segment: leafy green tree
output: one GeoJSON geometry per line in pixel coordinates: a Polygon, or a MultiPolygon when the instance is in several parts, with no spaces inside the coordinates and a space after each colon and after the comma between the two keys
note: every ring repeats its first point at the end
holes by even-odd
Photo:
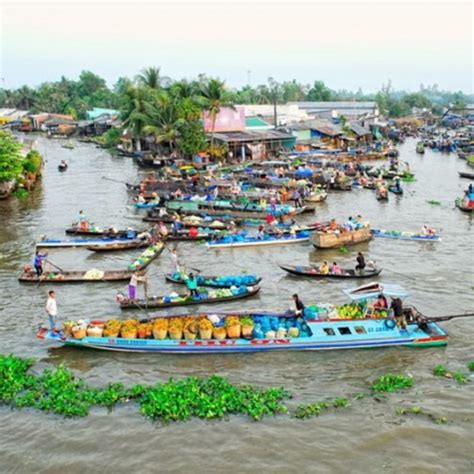
{"type": "Polygon", "coordinates": [[[8,133],[0,130],[0,182],[9,182],[18,178],[23,169],[23,158],[20,152],[22,147],[20,143],[16,140],[8,133]]]}
{"type": "Polygon", "coordinates": [[[169,82],[168,78],[161,76],[159,67],[150,67],[142,69],[140,74],[136,77],[138,84],[157,90],[162,88],[169,82]]]}
{"type": "Polygon", "coordinates": [[[229,107],[234,108],[233,103],[229,100],[229,96],[226,92],[224,82],[214,78],[209,78],[201,85],[200,94],[203,100],[204,108],[207,110],[212,123],[210,144],[212,149],[214,142],[214,135],[216,119],[219,113],[223,107],[229,107]]]}
{"type": "Polygon", "coordinates": [[[126,90],[123,95],[123,99],[122,108],[120,112],[123,122],[124,128],[129,128],[135,142],[135,149],[140,152],[141,149],[141,140],[144,135],[146,126],[149,125],[149,118],[146,110],[149,99],[149,95],[146,90],[142,87],[131,85],[126,90]]]}
{"type": "Polygon", "coordinates": [[[328,101],[332,100],[332,94],[331,90],[327,87],[323,81],[316,80],[313,85],[311,89],[308,91],[307,98],[308,101],[328,101]]]}

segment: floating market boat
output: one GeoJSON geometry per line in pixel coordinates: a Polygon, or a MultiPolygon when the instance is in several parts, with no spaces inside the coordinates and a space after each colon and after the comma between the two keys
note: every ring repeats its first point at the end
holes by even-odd
{"type": "Polygon", "coordinates": [[[472,205],[466,204],[464,198],[460,197],[455,200],[455,205],[461,210],[465,212],[470,212],[468,213],[474,212],[474,201],[470,201],[471,204],[472,202],[472,205]]]}
{"type": "Polygon", "coordinates": [[[63,172],[67,170],[68,168],[68,164],[66,163],[60,163],[58,166],[58,170],[61,172],[63,172]]]}
{"type": "Polygon", "coordinates": [[[165,244],[162,242],[158,242],[155,244],[151,245],[138,257],[137,257],[135,261],[128,265],[128,270],[132,271],[143,270],[154,260],[161,254],[165,247],[165,244]]]}
{"type": "Polygon", "coordinates": [[[104,237],[127,238],[135,238],[138,232],[137,231],[123,230],[119,230],[112,228],[105,229],[93,226],[90,226],[86,229],[79,227],[81,226],[74,225],[64,231],[69,235],[78,235],[96,237],[102,236],[104,237]]]}
{"type": "Polygon", "coordinates": [[[371,229],[372,237],[393,238],[391,239],[410,240],[417,241],[434,242],[441,241],[441,237],[437,235],[423,235],[418,233],[410,232],[405,232],[393,230],[375,229],[371,229]]]}
{"type": "Polygon", "coordinates": [[[322,202],[326,200],[328,195],[326,192],[320,191],[322,192],[314,192],[304,198],[305,202],[310,203],[322,202]]]}
{"type": "Polygon", "coordinates": [[[21,282],[27,282],[36,283],[43,282],[48,284],[53,283],[58,283],[111,282],[129,280],[134,272],[128,270],[104,271],[93,269],[86,271],[66,271],[44,272],[42,276],[39,279],[34,270],[28,271],[24,271],[17,279],[21,282]]]}
{"type": "Polygon", "coordinates": [[[266,235],[262,240],[255,237],[250,237],[238,235],[230,235],[226,236],[221,239],[209,242],[205,245],[210,249],[225,249],[230,248],[251,247],[262,246],[283,245],[303,243],[309,241],[310,232],[307,231],[296,232],[296,235],[284,234],[280,236],[274,235],[266,235]]]}
{"type": "Polygon", "coordinates": [[[408,332],[404,329],[399,329],[393,317],[365,317],[367,307],[362,303],[382,292],[387,296],[405,297],[406,293],[393,285],[376,286],[370,285],[371,290],[359,291],[348,290],[348,294],[353,301],[352,305],[343,305],[337,308],[327,305],[308,307],[304,319],[291,312],[229,312],[169,315],[164,317],[154,317],[146,321],[128,320],[124,322],[116,320],[84,322],[67,322],[61,332],[53,333],[46,328],[41,328],[36,335],[41,340],[51,340],[67,346],[123,352],[144,352],[190,354],[251,352],[266,352],[286,350],[325,350],[397,347],[418,348],[445,346],[448,342],[448,334],[437,324],[436,320],[448,320],[459,315],[436,318],[427,318],[408,306],[404,310],[408,319],[408,332]]]}
{"type": "MultiPolygon", "coordinates": [[[[232,221],[236,226],[241,225],[242,221],[237,219],[228,218],[218,219],[214,219],[210,217],[202,217],[194,215],[189,216],[178,216],[180,221],[184,227],[202,227],[215,230],[226,230],[232,221]]],[[[148,222],[162,222],[166,224],[174,223],[173,217],[169,215],[160,217],[160,216],[152,211],[141,220],[148,222]]]]}
{"type": "MultiPolygon", "coordinates": [[[[234,286],[240,287],[241,285],[250,286],[258,285],[262,279],[253,275],[218,276],[205,276],[200,274],[195,276],[199,287],[226,288],[230,288],[234,286]]],[[[178,284],[185,284],[185,281],[182,275],[178,272],[173,274],[169,273],[165,275],[167,281],[178,284]]]]}
{"type": "Polygon", "coordinates": [[[462,172],[458,172],[459,176],[463,178],[474,180],[474,173],[462,172]]]}
{"type": "Polygon", "coordinates": [[[324,274],[320,272],[317,266],[313,265],[298,265],[278,264],[280,268],[293,275],[302,276],[320,279],[358,279],[374,277],[381,273],[382,269],[366,270],[360,271],[352,269],[342,269],[342,273],[338,274],[330,273],[324,274]]]}
{"type": "Polygon", "coordinates": [[[97,243],[90,243],[86,246],[87,250],[96,252],[117,251],[141,248],[149,246],[149,242],[145,240],[139,239],[131,239],[129,240],[117,241],[97,243]]]}
{"type": "Polygon", "coordinates": [[[206,288],[198,288],[198,298],[189,294],[157,296],[153,296],[143,299],[130,300],[126,297],[120,295],[117,299],[120,305],[121,309],[138,309],[142,308],[147,309],[153,308],[157,309],[182,306],[223,303],[246,298],[256,295],[260,290],[259,286],[241,287],[234,290],[226,289],[219,289],[207,291],[206,288]]]}
{"type": "Polygon", "coordinates": [[[68,248],[97,246],[99,247],[103,246],[124,245],[126,249],[128,245],[132,245],[138,242],[144,242],[140,239],[124,237],[123,238],[115,237],[104,237],[96,239],[86,239],[82,238],[65,240],[57,239],[45,239],[41,240],[36,243],[36,248],[68,248]]]}
{"type": "Polygon", "coordinates": [[[372,236],[369,228],[364,228],[348,231],[348,230],[336,233],[337,232],[325,231],[322,230],[312,233],[312,244],[317,248],[323,249],[336,248],[349,245],[354,245],[365,242],[370,240],[372,236]]]}

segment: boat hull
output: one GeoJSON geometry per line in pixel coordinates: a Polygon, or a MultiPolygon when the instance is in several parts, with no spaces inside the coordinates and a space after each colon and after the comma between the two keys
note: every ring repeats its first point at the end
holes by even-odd
{"type": "Polygon", "coordinates": [[[359,272],[351,269],[349,270],[344,270],[345,273],[339,274],[322,274],[316,271],[316,267],[303,266],[299,266],[283,265],[279,264],[280,268],[293,275],[319,279],[359,279],[375,277],[381,273],[382,269],[378,269],[373,271],[367,271],[359,272]]]}
{"type": "Polygon", "coordinates": [[[147,300],[138,299],[140,300],[131,301],[127,299],[121,302],[120,306],[122,310],[133,309],[158,309],[176,307],[184,306],[201,305],[224,303],[247,298],[254,296],[260,291],[260,287],[256,286],[250,291],[236,295],[219,298],[211,298],[199,300],[192,299],[184,301],[159,302],[160,297],[154,299],[150,298],[147,300]]]}
{"type": "Polygon", "coordinates": [[[429,323],[431,334],[426,333],[413,323],[409,325],[409,334],[386,324],[386,320],[381,320],[368,320],[308,321],[313,335],[309,337],[272,339],[268,338],[257,339],[191,340],[179,340],[133,339],[98,337],[85,337],[79,340],[69,338],[65,340],[44,328],[39,331],[37,335],[39,339],[53,340],[68,346],[120,352],[152,353],[195,354],[217,354],[285,351],[320,351],[350,349],[365,349],[399,347],[418,348],[440,347],[448,344],[448,335],[435,323],[429,323]],[[333,328],[335,332],[340,328],[351,328],[351,335],[327,335],[323,329],[333,328]],[[363,334],[357,334],[354,328],[364,328],[363,334]]]}
{"type": "Polygon", "coordinates": [[[286,238],[263,240],[254,240],[245,242],[217,243],[206,243],[207,248],[215,250],[222,249],[236,248],[249,247],[260,247],[265,246],[284,245],[295,244],[307,242],[309,241],[309,235],[304,237],[300,237],[292,238],[290,237],[286,238]]]}
{"type": "Polygon", "coordinates": [[[416,234],[410,235],[406,235],[390,234],[378,229],[372,229],[372,233],[373,237],[388,238],[402,240],[418,241],[425,242],[436,242],[441,241],[441,237],[437,236],[425,236],[416,234]]]}
{"type": "Polygon", "coordinates": [[[335,233],[315,232],[312,237],[312,242],[315,247],[323,249],[330,248],[335,248],[350,245],[354,245],[368,241],[372,238],[370,230],[371,229],[365,228],[343,233],[336,235],[335,233]]]}

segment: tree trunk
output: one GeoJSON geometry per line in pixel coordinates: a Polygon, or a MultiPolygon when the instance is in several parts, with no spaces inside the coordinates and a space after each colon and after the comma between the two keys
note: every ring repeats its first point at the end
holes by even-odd
{"type": "Polygon", "coordinates": [[[215,125],[217,117],[217,114],[213,114],[212,122],[211,135],[211,150],[213,150],[214,146],[214,137],[215,125]]]}

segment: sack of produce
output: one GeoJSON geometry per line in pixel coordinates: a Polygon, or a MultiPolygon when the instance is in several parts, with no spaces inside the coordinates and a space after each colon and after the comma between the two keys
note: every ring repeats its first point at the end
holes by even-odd
{"type": "Polygon", "coordinates": [[[293,338],[297,338],[299,335],[299,329],[296,327],[291,327],[288,332],[289,337],[293,338]]]}
{"type": "Polygon", "coordinates": [[[82,325],[77,325],[72,328],[72,334],[75,339],[81,339],[85,337],[86,337],[87,333],[86,326],[82,325]]]}
{"type": "Polygon", "coordinates": [[[103,335],[104,330],[102,327],[93,325],[87,328],[87,336],[92,337],[102,337],[103,335]]]}
{"type": "Polygon", "coordinates": [[[265,338],[270,339],[274,339],[276,335],[276,332],[272,330],[265,332],[265,338]]]}

